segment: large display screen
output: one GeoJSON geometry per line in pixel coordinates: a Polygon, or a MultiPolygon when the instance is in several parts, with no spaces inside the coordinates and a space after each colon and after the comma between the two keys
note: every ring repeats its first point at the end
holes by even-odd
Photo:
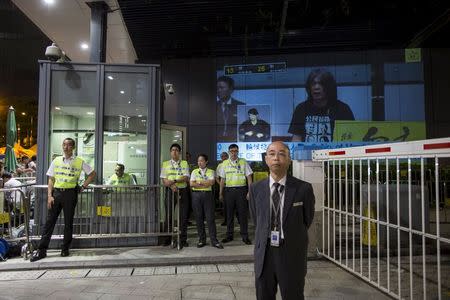
{"type": "Polygon", "coordinates": [[[421,62],[405,62],[402,50],[398,50],[393,59],[391,55],[384,58],[382,52],[375,61],[359,63],[341,61],[337,64],[322,64],[304,60],[296,65],[287,59],[280,58],[276,61],[265,61],[260,58],[258,63],[246,64],[229,63],[225,58],[217,67],[217,93],[216,102],[217,154],[227,150],[229,143],[238,143],[242,157],[255,161],[261,160],[261,155],[271,141],[282,140],[290,145],[294,158],[306,158],[304,151],[313,149],[343,147],[373,143],[416,140],[425,138],[425,126],[423,68],[421,62]]]}

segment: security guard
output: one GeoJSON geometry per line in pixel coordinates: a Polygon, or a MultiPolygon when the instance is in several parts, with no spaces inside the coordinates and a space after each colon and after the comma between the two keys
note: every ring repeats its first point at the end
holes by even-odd
{"type": "Polygon", "coordinates": [[[115,174],[114,174],[110,177],[108,181],[108,185],[116,185],[114,186],[121,185],[132,185],[136,184],[130,174],[124,172],[125,168],[126,167],[122,164],[118,163],[115,168],[115,174]]]}
{"type": "Polygon", "coordinates": [[[78,196],[78,192],[82,191],[94,180],[96,173],[92,168],[79,157],[74,156],[73,151],[75,147],[75,141],[71,138],[65,138],[62,145],[64,156],[56,157],[52,162],[47,173],[49,177],[48,184],[48,196],[47,201],[48,213],[46,222],[38,249],[32,256],[30,260],[32,262],[45,258],[48,246],[58,217],[62,209],[64,213],[64,236],[61,253],[63,257],[69,256],[69,248],[72,240],[73,224],[73,219],[78,196]],[[77,186],[82,170],[87,176],[81,187],[77,186]]]}
{"type": "MultiPolygon", "coordinates": [[[[179,206],[181,230],[180,231],[180,249],[184,247],[188,247],[187,238],[187,226],[189,210],[189,190],[187,187],[189,180],[189,167],[187,161],[181,160],[180,156],[181,148],[180,144],[171,144],[170,150],[171,160],[163,162],[160,177],[163,181],[164,186],[169,187],[171,192],[174,193],[179,192],[179,201],[175,198],[174,208],[178,201],[179,206]]],[[[171,214],[168,220],[170,227],[171,221],[171,214]]],[[[173,207],[168,203],[167,208],[173,207]]],[[[170,194],[168,199],[171,199],[170,194]]]]}
{"type": "Polygon", "coordinates": [[[192,189],[192,204],[196,219],[197,228],[199,239],[197,246],[199,248],[206,246],[206,236],[204,222],[206,216],[206,222],[207,220],[211,245],[216,248],[223,249],[223,247],[216,238],[216,232],[215,215],[214,217],[215,207],[214,199],[212,196],[212,187],[215,182],[214,170],[207,168],[208,158],[206,154],[200,154],[197,159],[199,168],[192,171],[190,181],[190,185],[192,189]]]}
{"type": "Polygon", "coordinates": [[[220,188],[220,198],[225,200],[227,212],[227,232],[226,237],[221,242],[226,243],[232,241],[234,232],[234,211],[237,210],[238,214],[238,218],[240,225],[240,232],[242,240],[245,244],[250,245],[251,242],[248,236],[248,189],[252,182],[252,171],[246,160],[238,157],[239,149],[237,144],[231,144],[229,147],[230,158],[222,163],[219,176],[221,177],[220,188]]]}

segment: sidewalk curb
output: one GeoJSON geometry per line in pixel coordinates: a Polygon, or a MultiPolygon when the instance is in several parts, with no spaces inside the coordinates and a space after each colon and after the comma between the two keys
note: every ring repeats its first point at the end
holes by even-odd
{"type": "Polygon", "coordinates": [[[241,255],[237,256],[226,256],[220,257],[214,256],[192,257],[160,258],[132,259],[91,260],[77,261],[65,261],[45,262],[45,259],[40,262],[28,263],[2,264],[0,262],[0,271],[18,271],[41,270],[75,269],[102,268],[149,267],[184,265],[224,264],[247,263],[252,263],[254,259],[253,255],[241,255]]]}

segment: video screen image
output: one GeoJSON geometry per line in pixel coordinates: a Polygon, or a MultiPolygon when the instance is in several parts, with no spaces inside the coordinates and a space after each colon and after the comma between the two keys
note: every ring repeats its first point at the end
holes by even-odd
{"type": "Polygon", "coordinates": [[[373,143],[384,143],[425,139],[425,119],[423,69],[422,62],[382,61],[377,64],[364,64],[314,65],[311,61],[309,66],[290,66],[288,60],[281,60],[254,64],[227,64],[226,59],[217,68],[216,126],[217,146],[217,155],[226,150],[231,143],[238,143],[242,158],[252,161],[260,161],[262,153],[272,141],[283,141],[287,143],[295,159],[308,159],[311,150],[355,146],[373,143]]]}

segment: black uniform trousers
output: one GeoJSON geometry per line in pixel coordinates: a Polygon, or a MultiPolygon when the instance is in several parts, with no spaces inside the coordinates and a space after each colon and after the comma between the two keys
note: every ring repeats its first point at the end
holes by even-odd
{"type": "MultiPolygon", "coordinates": [[[[178,189],[180,198],[179,200],[175,195],[173,206],[174,210],[178,204],[180,228],[177,229],[180,230],[180,242],[186,242],[187,238],[187,228],[189,212],[190,208],[189,203],[189,192],[188,188],[182,188],[178,189]]],[[[173,216],[172,209],[172,205],[169,200],[173,198],[172,197],[173,193],[171,189],[168,189],[166,201],[166,210],[168,217],[168,224],[170,229],[172,229],[172,220],[173,216]]]]}
{"type": "Polygon", "coordinates": [[[78,192],[78,188],[66,189],[62,189],[54,188],[53,192],[54,202],[52,206],[48,211],[47,217],[42,236],[39,244],[38,249],[45,250],[48,248],[54,228],[58,218],[58,217],[62,210],[64,214],[64,235],[63,242],[61,248],[64,249],[69,249],[70,245],[72,241],[73,227],[73,222],[76,204],[77,204],[78,192]]]}
{"type": "Polygon", "coordinates": [[[224,201],[226,202],[227,224],[227,230],[226,237],[232,239],[234,234],[234,220],[235,210],[237,210],[237,215],[240,226],[240,233],[243,239],[248,239],[248,202],[246,198],[248,189],[247,190],[247,186],[242,186],[240,187],[225,187],[224,192],[224,201]]]}
{"type": "Polygon", "coordinates": [[[193,209],[196,219],[197,229],[200,242],[206,243],[206,236],[204,222],[206,218],[210,239],[211,244],[219,243],[216,236],[215,211],[215,205],[213,197],[211,191],[196,191],[192,190],[192,205],[193,209]]]}
{"type": "Polygon", "coordinates": [[[262,273],[260,277],[255,279],[256,294],[258,300],[276,300],[277,286],[278,284],[280,287],[281,298],[284,300],[304,300],[304,295],[305,275],[303,270],[292,270],[292,267],[288,258],[290,257],[287,253],[287,248],[285,240],[281,240],[281,243],[279,247],[270,246],[270,240],[268,240],[266,248],[262,273]]]}

